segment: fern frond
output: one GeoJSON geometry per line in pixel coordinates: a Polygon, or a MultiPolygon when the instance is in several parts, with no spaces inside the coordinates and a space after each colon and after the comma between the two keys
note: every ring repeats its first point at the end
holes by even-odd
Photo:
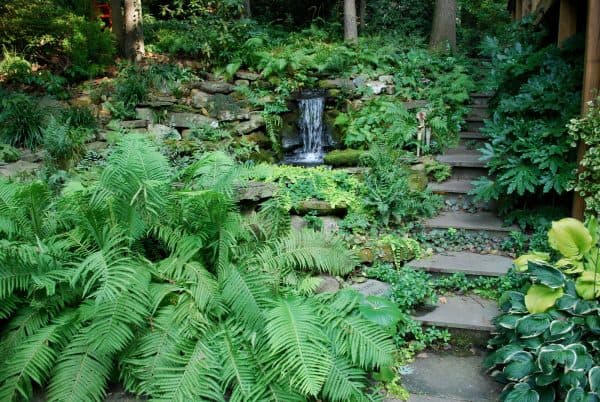
{"type": "Polygon", "coordinates": [[[323,387],[322,393],[326,400],[334,402],[341,401],[369,402],[370,400],[365,395],[365,390],[367,382],[367,376],[364,371],[356,367],[347,360],[341,357],[335,357],[329,375],[323,387]]]}
{"type": "Polygon", "coordinates": [[[310,304],[297,297],[290,297],[276,302],[275,307],[267,313],[267,325],[265,329],[267,334],[272,355],[277,358],[276,367],[288,377],[291,385],[306,395],[316,396],[320,391],[327,378],[332,366],[332,357],[326,342],[326,337],[321,328],[321,324],[318,316],[310,304]]]}
{"type": "Polygon", "coordinates": [[[48,402],[100,402],[104,400],[108,380],[112,371],[113,363],[111,356],[98,353],[89,343],[89,338],[94,334],[86,334],[85,331],[76,336],[62,352],[54,369],[48,388],[48,402]]]}
{"type": "Polygon", "coordinates": [[[222,287],[222,293],[224,302],[228,305],[236,316],[251,328],[259,328],[264,322],[263,308],[267,306],[269,298],[269,292],[265,284],[269,282],[269,278],[262,274],[257,272],[244,272],[239,268],[230,265],[223,273],[219,275],[219,281],[222,287]]]}
{"type": "Polygon", "coordinates": [[[154,379],[157,392],[153,400],[169,402],[186,402],[194,400],[224,401],[223,392],[219,384],[221,366],[218,359],[213,350],[202,340],[185,340],[179,344],[176,352],[166,353],[161,363],[161,367],[157,369],[154,379]]]}
{"type": "Polygon", "coordinates": [[[233,321],[230,321],[223,326],[217,338],[221,355],[221,364],[223,369],[222,376],[222,381],[223,389],[231,389],[230,402],[243,402],[251,400],[251,395],[256,389],[256,380],[257,368],[253,361],[252,355],[246,350],[241,341],[243,336],[241,328],[237,327],[233,321]]]}
{"type": "Polygon", "coordinates": [[[7,297],[0,300],[0,320],[4,320],[10,317],[17,308],[17,306],[21,300],[16,296],[12,295],[7,297]]]}

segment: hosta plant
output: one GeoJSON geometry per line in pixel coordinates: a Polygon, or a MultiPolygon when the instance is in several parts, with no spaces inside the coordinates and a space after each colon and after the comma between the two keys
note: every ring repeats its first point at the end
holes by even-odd
{"type": "Polygon", "coordinates": [[[495,319],[497,334],[489,343],[494,350],[486,362],[493,377],[507,384],[502,396],[502,401],[598,401],[600,393],[600,308],[600,267],[598,243],[598,228],[595,220],[590,220],[587,228],[580,222],[570,217],[553,223],[548,235],[549,244],[561,257],[552,260],[550,253],[534,253],[520,257],[515,262],[515,268],[531,280],[523,291],[507,291],[499,302],[504,313],[495,319]]]}
{"type": "Polygon", "coordinates": [[[280,211],[268,205],[254,216],[242,217],[231,198],[233,183],[239,184],[242,170],[223,154],[212,154],[201,159],[180,176],[174,176],[166,159],[143,138],[130,134],[117,146],[97,180],[67,183],[60,196],[53,195],[44,182],[0,183],[0,321],[4,329],[0,336],[0,401],[30,400],[36,387],[44,389],[47,401],[103,401],[109,382],[119,381],[127,391],[161,401],[309,401],[368,401],[381,399],[370,388],[368,373],[392,364],[394,350],[390,330],[398,316],[391,306],[349,290],[317,296],[311,295],[319,283],[318,274],[344,275],[355,267],[354,257],[339,241],[314,232],[290,232],[280,211]]]}

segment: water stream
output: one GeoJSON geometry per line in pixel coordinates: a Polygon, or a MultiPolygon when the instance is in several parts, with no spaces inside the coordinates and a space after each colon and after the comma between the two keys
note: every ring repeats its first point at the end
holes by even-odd
{"type": "Polygon", "coordinates": [[[298,131],[301,147],[296,150],[291,154],[285,157],[285,163],[304,165],[314,165],[323,163],[324,151],[324,147],[330,145],[330,141],[327,132],[323,119],[325,104],[325,99],[322,93],[316,92],[305,92],[298,100],[299,110],[298,131]]]}

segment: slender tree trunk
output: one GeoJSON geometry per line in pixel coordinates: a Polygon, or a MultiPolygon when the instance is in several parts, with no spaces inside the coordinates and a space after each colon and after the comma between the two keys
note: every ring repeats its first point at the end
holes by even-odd
{"type": "Polygon", "coordinates": [[[357,23],[356,8],[355,0],[344,0],[344,39],[348,41],[355,42],[357,41],[358,35],[357,23]]]}
{"type": "Polygon", "coordinates": [[[361,33],[365,33],[364,32],[366,28],[367,6],[367,0],[360,0],[360,10],[359,14],[360,24],[361,33]]]}
{"type": "Polygon", "coordinates": [[[252,17],[251,6],[251,1],[249,0],[245,0],[244,7],[244,13],[246,18],[250,18],[252,17]]]}
{"type": "Polygon", "coordinates": [[[141,61],[145,53],[143,32],[142,13],[141,0],[124,0],[124,26],[125,48],[125,54],[131,61],[141,61]]]}
{"type": "Polygon", "coordinates": [[[457,7],[456,0],[436,0],[430,44],[431,49],[441,49],[448,45],[454,50],[456,47],[456,11],[457,7]]]}
{"type": "Polygon", "coordinates": [[[124,54],[124,41],[123,34],[124,28],[123,23],[123,19],[122,0],[110,0],[111,11],[112,31],[116,39],[118,52],[120,54],[124,54]]]}

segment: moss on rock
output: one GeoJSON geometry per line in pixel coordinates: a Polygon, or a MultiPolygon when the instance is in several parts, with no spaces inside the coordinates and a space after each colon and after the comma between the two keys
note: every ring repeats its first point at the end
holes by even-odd
{"type": "Polygon", "coordinates": [[[348,149],[342,150],[336,150],[332,151],[325,155],[324,160],[325,164],[331,165],[336,167],[347,166],[355,166],[359,165],[360,157],[366,152],[362,150],[348,149]]]}

